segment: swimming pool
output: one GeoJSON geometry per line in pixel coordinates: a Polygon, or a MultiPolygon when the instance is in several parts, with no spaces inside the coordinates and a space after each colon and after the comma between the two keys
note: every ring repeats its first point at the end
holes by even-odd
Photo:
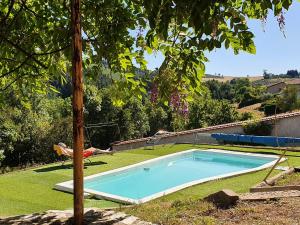
{"type": "MultiPolygon", "coordinates": [[[[211,149],[209,150],[202,150],[192,149],[187,151],[172,154],[145,161],[140,163],[109,171],[86,177],[84,180],[84,191],[93,195],[97,198],[102,198],[120,202],[137,204],[145,202],[179,190],[190,186],[212,180],[260,170],[272,166],[278,158],[278,156],[235,152],[211,149]]],[[[56,185],[55,189],[72,192],[73,190],[73,181],[68,181],[56,185]]]]}

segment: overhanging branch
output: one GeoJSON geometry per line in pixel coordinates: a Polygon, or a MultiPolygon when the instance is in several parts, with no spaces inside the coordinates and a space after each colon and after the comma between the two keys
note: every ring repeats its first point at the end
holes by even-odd
{"type": "Polygon", "coordinates": [[[18,70],[24,65],[26,64],[26,63],[29,59],[29,57],[28,57],[16,67],[13,69],[1,75],[0,74],[0,78],[2,78],[9,75],[18,70]]]}
{"type": "Polygon", "coordinates": [[[32,76],[37,76],[39,75],[28,74],[25,74],[18,76],[3,88],[1,90],[0,88],[0,92],[6,91],[7,89],[17,81],[24,77],[29,76],[29,77],[32,76]]]}
{"type": "Polygon", "coordinates": [[[7,13],[1,21],[0,23],[2,27],[6,22],[6,21],[10,14],[12,10],[15,3],[15,0],[11,0],[10,3],[9,8],[7,13]]]}
{"type": "Polygon", "coordinates": [[[34,57],[33,58],[34,53],[32,54],[28,52],[18,45],[8,39],[0,33],[0,38],[6,42],[11,45],[15,48],[23,53],[28,57],[30,58],[43,68],[46,69],[47,69],[47,66],[42,63],[42,62],[38,60],[34,57]]]}
{"type": "Polygon", "coordinates": [[[66,49],[70,47],[72,45],[69,44],[65,46],[55,50],[49,52],[39,53],[34,53],[33,55],[39,56],[48,55],[52,54],[57,53],[66,49]]]}

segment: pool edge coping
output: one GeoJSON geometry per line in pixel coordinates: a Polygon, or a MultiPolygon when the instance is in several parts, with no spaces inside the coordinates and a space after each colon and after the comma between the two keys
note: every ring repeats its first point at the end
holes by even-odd
{"type": "MultiPolygon", "coordinates": [[[[251,169],[247,169],[236,172],[227,173],[225,174],[197,180],[182,184],[151,195],[137,200],[138,199],[126,198],[121,196],[93,190],[92,189],[84,188],[84,193],[91,194],[97,198],[109,200],[128,204],[139,204],[144,203],[149,201],[175,192],[192,186],[214,180],[233,177],[239,175],[262,170],[273,166],[280,156],[276,155],[266,155],[261,153],[239,152],[232,151],[228,150],[214,149],[198,149],[194,148],[196,149],[191,149],[161,156],[130,165],[99,173],[91,175],[84,177],[84,180],[87,180],[118,172],[130,169],[134,167],[157,161],[163,159],[182,154],[197,151],[204,151],[220,153],[240,155],[244,155],[261,157],[268,158],[275,158],[271,162],[263,164],[262,166],[256,167],[251,169]]],[[[61,191],[73,193],[73,180],[71,180],[55,184],[54,189],[61,191]]],[[[282,162],[286,160],[286,158],[283,158],[279,161],[282,162]]]]}

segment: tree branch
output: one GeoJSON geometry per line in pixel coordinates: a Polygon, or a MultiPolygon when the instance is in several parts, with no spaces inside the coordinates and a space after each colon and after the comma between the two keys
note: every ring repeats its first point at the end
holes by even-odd
{"type": "MultiPolygon", "coordinates": [[[[7,36],[8,35],[7,32],[8,34],[8,29],[11,27],[18,16],[23,9],[23,8],[22,4],[19,9],[14,15],[15,16],[11,19],[10,23],[4,26],[1,26],[0,29],[3,29],[3,34],[4,32],[7,36]]],[[[0,44],[1,42],[3,40],[0,40],[0,44]]]]}
{"type": "Polygon", "coordinates": [[[24,74],[20,76],[18,76],[12,81],[4,87],[5,88],[0,89],[0,92],[4,92],[5,91],[12,85],[17,81],[22,78],[26,76],[34,76],[29,74],[28,74],[24,74]]]}
{"type": "Polygon", "coordinates": [[[26,64],[26,63],[29,59],[29,58],[28,56],[25,60],[16,67],[13,69],[1,75],[0,74],[0,78],[2,78],[9,75],[18,70],[25,64],[26,64]]]}
{"type": "Polygon", "coordinates": [[[47,69],[47,66],[42,63],[42,62],[38,60],[34,57],[33,56],[34,54],[29,53],[21,47],[8,39],[0,33],[0,38],[1,38],[5,41],[11,45],[15,48],[22,52],[23,53],[34,61],[43,68],[46,69],[47,69]]]}
{"type": "Polygon", "coordinates": [[[71,46],[69,43],[68,45],[67,45],[63,47],[49,52],[39,53],[35,53],[32,55],[35,55],[40,56],[53,54],[64,50],[71,46]]]}
{"type": "Polygon", "coordinates": [[[37,13],[28,7],[27,8],[26,1],[27,0],[21,0],[21,3],[22,7],[25,7],[23,8],[31,13],[37,18],[45,19],[45,18],[39,15],[37,14],[39,13],[37,13]]]}
{"type": "MultiPolygon", "coordinates": [[[[27,65],[31,67],[38,73],[39,68],[33,64],[31,64],[27,62],[26,61],[26,60],[22,62],[23,61],[14,60],[16,59],[6,58],[0,58],[0,60],[10,61],[13,62],[21,63],[25,63],[25,65],[27,65]]],[[[4,75],[0,75],[0,78],[6,76],[4,75]]]]}
{"type": "Polygon", "coordinates": [[[2,27],[6,22],[6,21],[10,14],[12,10],[15,3],[15,0],[11,0],[7,14],[6,14],[1,22],[0,23],[2,27]]]}

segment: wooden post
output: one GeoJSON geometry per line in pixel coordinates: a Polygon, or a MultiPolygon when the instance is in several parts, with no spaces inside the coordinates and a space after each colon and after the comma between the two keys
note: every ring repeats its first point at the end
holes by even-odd
{"type": "Polygon", "coordinates": [[[84,209],[83,204],[83,157],[82,152],[84,147],[83,112],[83,85],[82,62],[82,41],[81,36],[80,13],[80,0],[71,0],[72,28],[72,48],[73,50],[72,67],[73,98],[72,104],[73,106],[73,146],[74,152],[73,163],[74,197],[74,224],[79,225],[83,225],[83,213],[84,209]]]}

